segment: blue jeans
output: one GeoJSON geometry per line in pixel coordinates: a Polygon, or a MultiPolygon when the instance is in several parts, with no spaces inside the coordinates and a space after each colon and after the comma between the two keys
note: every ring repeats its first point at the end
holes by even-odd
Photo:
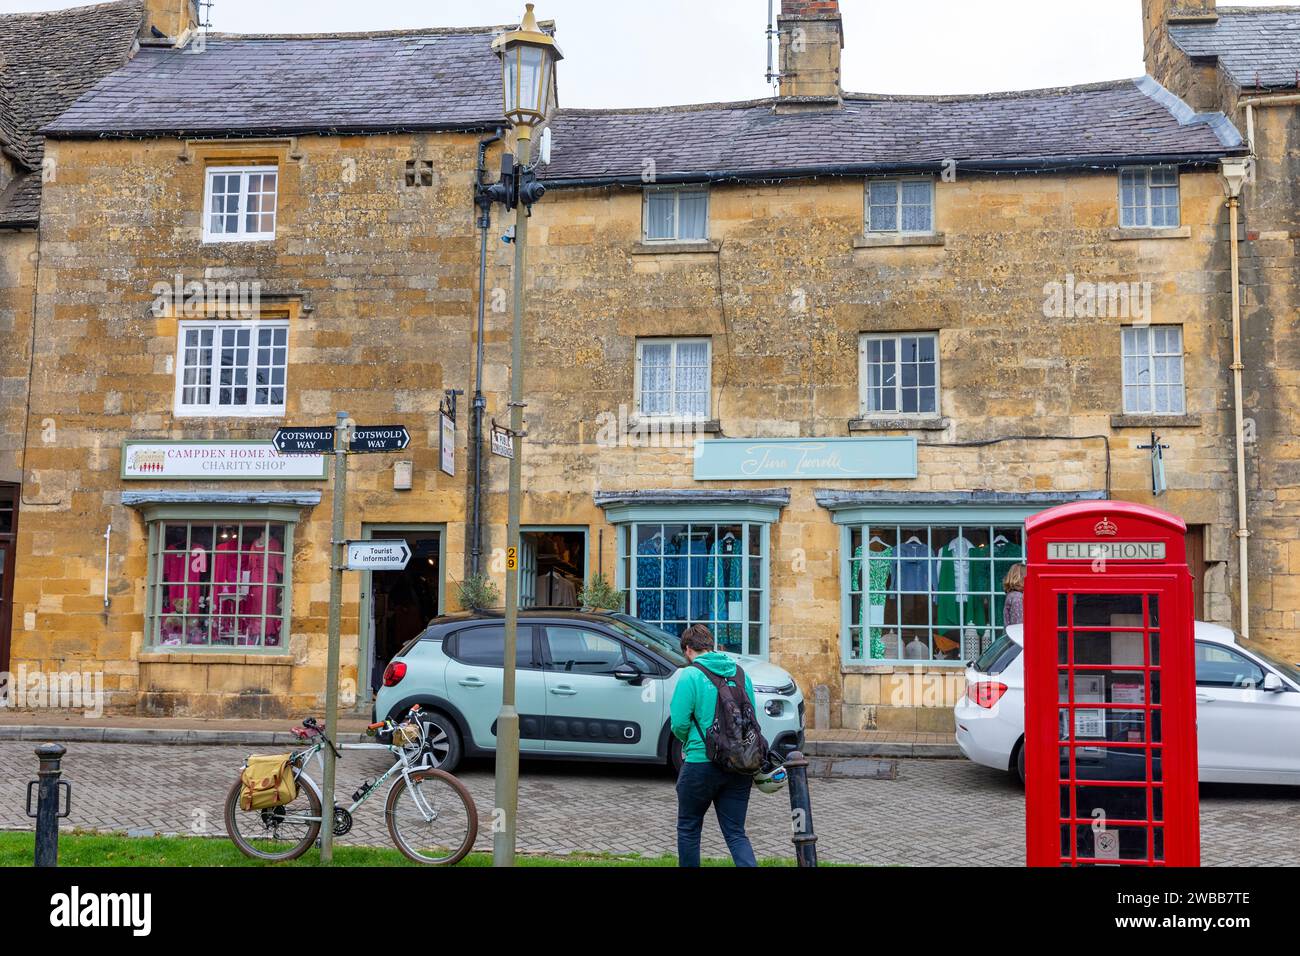
{"type": "Polygon", "coordinates": [[[703,822],[709,807],[713,806],[723,835],[736,867],[756,867],[757,863],[752,846],[745,832],[745,821],[753,782],[751,777],[726,772],[711,762],[683,763],[677,783],[678,807],[677,833],[679,867],[696,867],[700,866],[700,845],[703,822]]]}

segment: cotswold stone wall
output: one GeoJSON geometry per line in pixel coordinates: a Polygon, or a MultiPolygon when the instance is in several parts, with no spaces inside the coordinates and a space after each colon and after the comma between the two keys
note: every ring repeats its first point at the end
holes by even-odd
{"type": "Polygon", "coordinates": [[[25,407],[31,350],[31,322],[34,299],[37,242],[34,232],[0,233],[0,482],[20,483],[25,407]]]}
{"type": "Polygon", "coordinates": [[[806,693],[824,683],[846,725],[949,730],[952,687],[930,696],[891,683],[893,667],[843,670],[840,658],[839,530],[812,496],[819,487],[900,491],[1080,491],[1106,488],[1106,444],[1110,452],[1113,495],[1152,504],[1150,454],[1137,449],[1156,427],[1167,445],[1169,494],[1154,503],[1210,530],[1206,617],[1230,619],[1224,572],[1231,559],[1232,482],[1225,339],[1228,308],[1223,193],[1216,172],[1188,172],[1182,176],[1183,227],[1177,238],[1117,240],[1116,174],[970,177],[935,184],[940,245],[862,247],[863,183],[840,180],[713,188],[710,208],[712,248],[698,252],[657,252],[640,246],[641,193],[633,190],[552,191],[534,215],[530,314],[526,523],[603,523],[591,492],[704,487],[762,487],[764,483],[696,483],[690,449],[606,447],[599,439],[601,416],[632,408],[637,336],[706,336],[712,340],[712,414],[727,437],[848,436],[859,414],[858,338],[862,332],[939,331],[943,419],[934,430],[920,431],[920,476],[916,481],[770,482],[793,487],[792,500],[772,534],[771,657],[794,673],[806,693]],[[1184,325],[1188,414],[1176,420],[1123,417],[1119,326],[1134,320],[1111,315],[1044,316],[1048,283],[1146,283],[1152,322],[1184,325]],[[981,447],[974,443],[1031,435],[981,447]]]}

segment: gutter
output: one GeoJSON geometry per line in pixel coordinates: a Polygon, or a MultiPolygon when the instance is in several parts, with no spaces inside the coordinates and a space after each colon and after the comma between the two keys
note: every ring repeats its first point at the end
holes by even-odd
{"type": "MultiPolygon", "coordinates": [[[[660,173],[655,176],[655,183],[670,184],[787,179],[804,179],[822,177],[859,177],[867,175],[895,173],[941,173],[947,168],[946,161],[920,161],[914,162],[832,164],[812,166],[775,167],[764,169],[724,169],[694,172],[660,173]]],[[[1011,173],[1034,173],[1085,169],[1094,170],[1111,170],[1130,165],[1218,166],[1225,156],[1237,155],[1236,149],[1210,153],[1144,154],[1118,156],[1076,156],[1031,160],[956,160],[958,169],[967,172],[1011,173]]],[[[543,180],[548,189],[590,188],[608,186],[626,186],[643,187],[647,184],[641,173],[549,179],[543,180]]]]}
{"type": "Polygon", "coordinates": [[[1300,94],[1288,94],[1279,96],[1258,96],[1246,98],[1239,101],[1237,105],[1246,107],[1247,127],[1247,135],[1246,140],[1252,158],[1255,154],[1254,121],[1254,108],[1258,106],[1264,108],[1272,106],[1293,105],[1300,104],[1300,94]]]}

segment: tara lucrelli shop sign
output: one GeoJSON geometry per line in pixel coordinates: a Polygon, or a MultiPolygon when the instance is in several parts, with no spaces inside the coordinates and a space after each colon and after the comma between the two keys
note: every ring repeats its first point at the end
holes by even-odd
{"type": "Polygon", "coordinates": [[[126,441],[122,447],[122,479],[129,480],[323,480],[326,476],[326,460],[322,455],[287,455],[279,453],[271,441],[201,441],[159,442],[126,441]]]}
{"type": "Polygon", "coordinates": [[[844,478],[913,479],[917,477],[917,445],[914,438],[877,437],[873,438],[788,439],[717,439],[695,442],[695,480],[733,480],[756,479],[792,480],[820,480],[844,478]]]}

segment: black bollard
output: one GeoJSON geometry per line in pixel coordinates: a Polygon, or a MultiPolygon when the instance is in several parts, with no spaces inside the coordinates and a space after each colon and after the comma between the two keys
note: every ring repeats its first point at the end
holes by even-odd
{"type": "Polygon", "coordinates": [[[817,867],[816,842],[807,773],[808,761],[800,751],[793,751],[783,764],[787,772],[791,807],[792,840],[795,846],[797,865],[801,867],[817,867]]]}
{"type": "Polygon", "coordinates": [[[61,760],[67,749],[59,744],[47,743],[36,748],[35,752],[39,759],[38,780],[29,782],[27,794],[27,815],[36,819],[35,867],[58,867],[58,851],[59,819],[68,816],[70,809],[70,784],[59,779],[61,775],[61,760]],[[67,798],[61,812],[59,805],[59,787],[65,788],[67,798]],[[32,810],[32,789],[37,789],[36,811],[32,810]]]}

